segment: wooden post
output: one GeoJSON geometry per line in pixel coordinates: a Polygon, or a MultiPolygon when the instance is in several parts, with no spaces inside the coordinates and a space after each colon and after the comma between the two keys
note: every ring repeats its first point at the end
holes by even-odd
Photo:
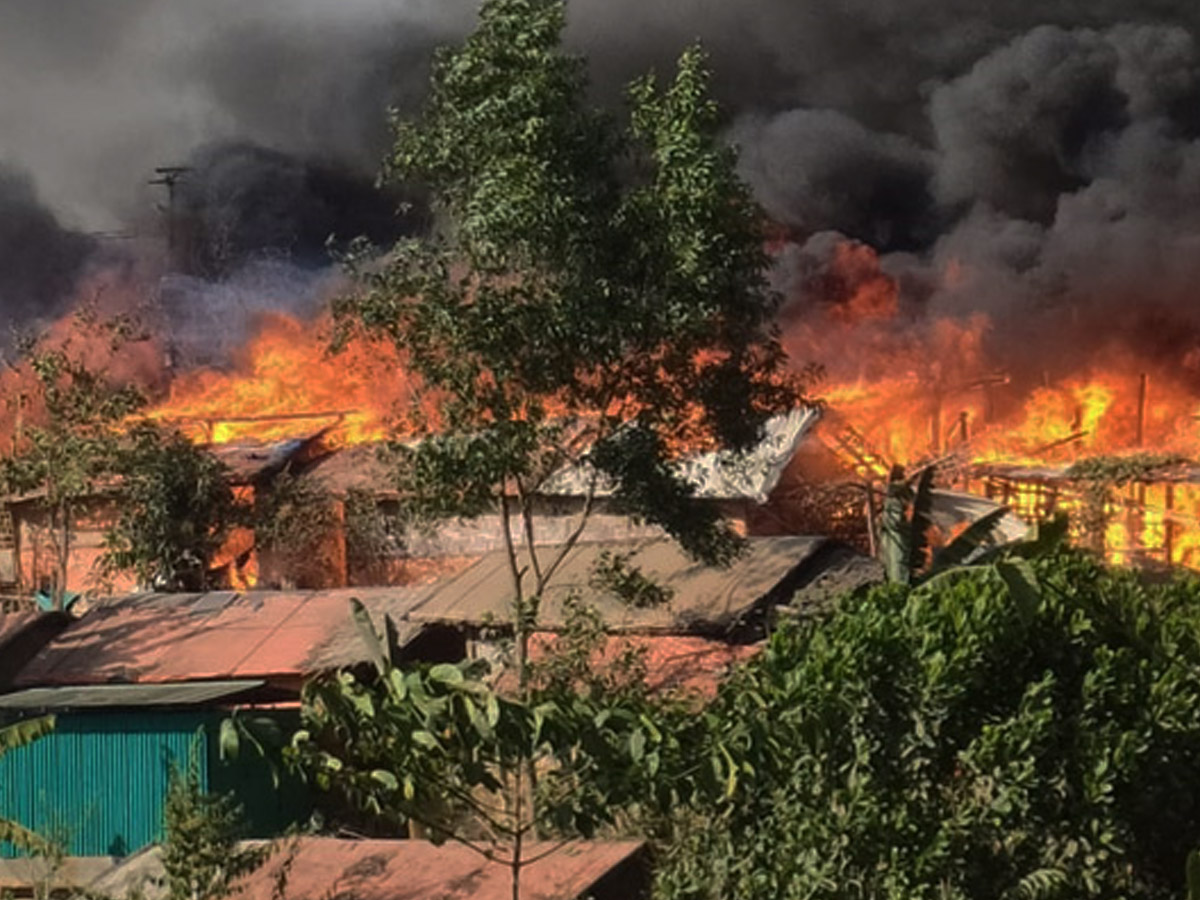
{"type": "Polygon", "coordinates": [[[27,403],[27,394],[21,391],[17,397],[17,406],[13,438],[13,448],[14,454],[18,449],[23,438],[24,424],[24,413],[27,403]]]}
{"type": "Polygon", "coordinates": [[[1175,488],[1173,484],[1168,483],[1165,488],[1165,495],[1164,536],[1165,562],[1169,565],[1173,564],[1174,548],[1174,532],[1175,524],[1173,520],[1173,513],[1175,506],[1175,488]]]}
{"type": "Polygon", "coordinates": [[[1147,373],[1141,373],[1139,382],[1137,414],[1136,446],[1141,449],[1144,445],[1149,382],[1149,377],[1147,373]]]}
{"type": "Polygon", "coordinates": [[[876,527],[876,521],[874,499],[874,489],[873,482],[869,481],[865,485],[866,492],[865,503],[865,510],[867,522],[869,555],[873,558],[877,556],[876,527]]]}

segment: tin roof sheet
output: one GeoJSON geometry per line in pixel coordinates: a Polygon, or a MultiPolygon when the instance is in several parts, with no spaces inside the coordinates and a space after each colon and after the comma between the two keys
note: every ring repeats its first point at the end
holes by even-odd
{"type": "MultiPolygon", "coordinates": [[[[290,847],[285,845],[271,861],[236,884],[237,895],[245,900],[271,900],[276,896],[281,875],[285,876],[289,900],[320,900],[329,896],[352,897],[356,900],[399,900],[403,898],[435,898],[442,900],[509,900],[512,894],[510,868],[458,843],[447,843],[437,846],[422,840],[371,840],[353,841],[330,838],[301,838],[290,847]]],[[[531,843],[523,853],[534,861],[521,870],[521,896],[527,900],[572,900],[590,895],[600,880],[618,867],[631,861],[643,850],[642,842],[573,842],[556,851],[554,842],[531,843]]]]}
{"type": "MultiPolygon", "coordinates": [[[[511,896],[510,868],[487,860],[473,850],[453,842],[438,846],[420,840],[352,840],[322,837],[285,838],[262,867],[237,882],[235,894],[248,900],[275,900],[284,884],[289,900],[323,900],[334,897],[362,900],[396,900],[434,898],[441,900],[508,900],[511,896]]],[[[644,845],[638,841],[604,843],[573,842],[552,853],[556,844],[536,843],[526,849],[529,858],[549,854],[522,870],[522,896],[528,900],[573,900],[591,895],[600,880],[622,866],[634,862],[644,845]]],[[[87,886],[95,893],[115,897],[138,893],[152,900],[165,897],[161,850],[153,846],[131,857],[87,886]]],[[[261,841],[240,842],[239,847],[261,846],[261,841]]]]}
{"type": "MultiPolygon", "coordinates": [[[[748,537],[746,552],[726,568],[715,568],[690,559],[674,541],[659,538],[576,544],[567,554],[539,606],[539,627],[557,631],[566,624],[565,602],[572,594],[581,593],[598,611],[610,632],[709,634],[726,632],[765,602],[788,602],[797,589],[819,576],[819,550],[832,542],[820,537],[748,537]],[[628,554],[630,563],[672,595],[666,605],[636,609],[617,597],[598,591],[591,583],[595,566],[603,553],[628,554]]],[[[407,617],[412,622],[482,625],[510,620],[514,597],[509,564],[505,550],[487,554],[464,571],[425,587],[412,589],[415,596],[407,617]]],[[[543,548],[543,560],[552,558],[556,548],[543,548]]]]}
{"type": "MultiPolygon", "coordinates": [[[[356,664],[368,658],[350,615],[349,598],[356,595],[377,615],[387,612],[403,623],[411,595],[403,588],[304,592],[262,591],[197,594],[141,594],[97,606],[48,644],[22,669],[14,684],[27,687],[75,684],[132,683],[159,683],[223,679],[263,679],[305,675],[318,671],[356,664]]],[[[415,636],[422,626],[416,623],[402,626],[402,641],[415,636]]]]}
{"type": "MultiPolygon", "coordinates": [[[[765,503],[800,445],[809,435],[820,419],[820,409],[812,407],[803,407],[773,418],[765,424],[763,439],[754,448],[744,453],[712,452],[685,458],[676,463],[676,471],[696,487],[696,495],[704,499],[717,500],[751,499],[758,503],[765,503]]],[[[594,472],[585,466],[565,469],[550,478],[539,492],[548,496],[581,496],[587,494],[594,472]]],[[[611,494],[611,486],[602,483],[596,492],[602,496],[611,494]]]]}
{"type": "Polygon", "coordinates": [[[234,696],[263,685],[262,680],[195,682],[180,684],[126,684],[36,688],[32,688],[0,696],[0,709],[19,710],[55,710],[100,707],[181,706],[196,705],[234,696]]]}

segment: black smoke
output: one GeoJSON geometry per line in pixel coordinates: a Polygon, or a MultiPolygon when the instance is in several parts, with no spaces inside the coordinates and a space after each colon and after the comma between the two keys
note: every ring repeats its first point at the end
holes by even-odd
{"type": "Polygon", "coordinates": [[[55,315],[65,307],[97,244],[92,238],[63,227],[51,211],[41,204],[29,176],[0,165],[0,329],[7,329],[35,319],[55,315]]]}
{"type": "MultiPolygon", "coordinates": [[[[727,115],[729,139],[742,149],[742,171],[770,216],[804,239],[833,231],[883,252],[883,266],[906,285],[906,303],[940,314],[988,313],[1006,341],[1028,329],[1035,343],[1046,340],[1043,314],[1106,324],[1136,318],[1151,307],[1168,320],[1200,318],[1191,288],[1200,276],[1200,59],[1196,50],[1200,5],[1180,0],[1069,0],[1000,4],[985,0],[748,0],[730,4],[703,0],[570,0],[568,43],[589,56],[596,98],[616,106],[625,81],[652,68],[664,74],[682,47],[699,38],[711,52],[715,91],[727,115]]],[[[294,0],[286,4],[180,0],[42,1],[0,4],[0,157],[27,169],[61,226],[48,254],[65,265],[28,266],[47,273],[46,287],[26,273],[21,310],[52,302],[79,263],[80,229],[162,228],[163,191],[146,185],[157,165],[189,165],[177,199],[186,270],[225,278],[266,258],[317,266],[328,234],[368,233],[383,240],[421,221],[390,222],[391,207],[368,189],[388,140],[386,109],[414,110],[422,98],[434,47],[462,38],[473,22],[477,0],[294,0]]]]}
{"type": "Polygon", "coordinates": [[[253,261],[264,258],[285,260],[303,268],[323,268],[331,263],[331,252],[352,239],[363,236],[376,245],[388,245],[421,225],[419,205],[393,190],[378,190],[370,177],[346,167],[298,157],[244,142],[206,146],[190,156],[176,180],[174,203],[168,211],[175,270],[221,280],[253,261]]]}

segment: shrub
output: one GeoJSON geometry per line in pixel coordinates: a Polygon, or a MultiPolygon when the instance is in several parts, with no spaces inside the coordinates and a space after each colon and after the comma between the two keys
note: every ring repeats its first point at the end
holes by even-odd
{"type": "Polygon", "coordinates": [[[1086,897],[1174,898],[1184,895],[1185,860],[1200,834],[1200,585],[1193,577],[1153,586],[1080,555],[1061,554],[1037,563],[1041,598],[1011,596],[994,572],[971,572],[921,588],[882,586],[844,600],[828,619],[790,624],[774,635],[766,652],[725,687],[708,717],[723,730],[713,740],[729,750],[740,773],[715,822],[697,806],[675,814],[675,834],[661,858],[657,889],[663,898],[947,898],[1086,897]]]}

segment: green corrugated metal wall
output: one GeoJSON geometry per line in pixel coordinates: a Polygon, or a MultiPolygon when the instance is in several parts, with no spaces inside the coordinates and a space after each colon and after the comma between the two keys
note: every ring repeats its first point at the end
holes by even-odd
{"type": "MultiPolygon", "coordinates": [[[[59,714],[55,733],[0,758],[0,813],[61,841],[71,855],[127,855],[159,839],[170,765],[185,766],[198,729],[205,728],[206,737],[200,775],[206,790],[213,781],[217,790],[233,790],[245,807],[253,837],[274,834],[302,810],[295,786],[289,786],[286,799],[272,789],[264,764],[227,767],[216,760],[212,742],[219,718],[211,713],[146,711],[59,714]]],[[[12,848],[0,844],[0,856],[14,855],[12,848]]]]}

